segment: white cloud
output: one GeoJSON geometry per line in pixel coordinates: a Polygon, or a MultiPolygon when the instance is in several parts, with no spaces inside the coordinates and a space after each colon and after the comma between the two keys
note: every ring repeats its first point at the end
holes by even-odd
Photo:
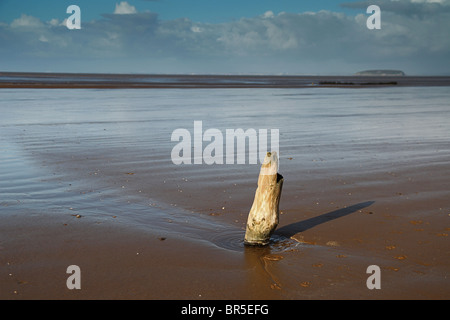
{"type": "Polygon", "coordinates": [[[273,18],[274,16],[274,15],[273,11],[269,11],[271,10],[267,11],[266,11],[263,16],[265,18],[273,18]]]}
{"type": "Polygon", "coordinates": [[[136,8],[125,1],[121,1],[120,3],[116,3],[114,14],[136,14],[137,12],[136,8]]]}
{"type": "Polygon", "coordinates": [[[46,35],[42,35],[39,37],[39,41],[44,42],[49,42],[49,40],[44,36],[46,35]]]}
{"type": "Polygon", "coordinates": [[[48,24],[53,25],[51,26],[56,26],[60,25],[60,23],[58,19],[55,18],[51,19],[49,22],[48,20],[48,24]]]}
{"type": "Polygon", "coordinates": [[[43,27],[44,26],[43,22],[39,19],[35,17],[24,14],[22,14],[21,17],[16,19],[11,22],[11,27],[14,28],[18,28],[22,27],[29,28],[43,27]]]}

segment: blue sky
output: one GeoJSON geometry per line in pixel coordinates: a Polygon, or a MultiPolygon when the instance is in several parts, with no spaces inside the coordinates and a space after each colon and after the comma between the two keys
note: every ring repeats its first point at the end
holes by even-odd
{"type": "Polygon", "coordinates": [[[370,0],[358,1],[304,0],[130,0],[126,1],[96,0],[0,0],[0,70],[7,71],[101,72],[146,73],[318,74],[350,74],[367,69],[400,69],[409,74],[427,75],[434,74],[450,74],[450,0],[370,0]],[[66,8],[74,3],[81,8],[81,30],[70,30],[65,26],[66,8]],[[381,7],[381,30],[369,30],[365,24],[370,15],[365,11],[371,3],[381,7]]]}
{"type": "MultiPolygon", "coordinates": [[[[188,18],[194,21],[211,23],[224,22],[245,17],[252,17],[263,14],[270,10],[276,13],[283,12],[298,12],[328,10],[352,13],[357,11],[339,6],[342,1],[330,0],[243,0],[155,0],[151,1],[141,0],[127,1],[140,12],[149,11],[157,12],[162,20],[170,20],[181,18],[188,18]]],[[[32,15],[45,20],[65,16],[65,9],[72,4],[78,5],[82,10],[83,18],[87,20],[100,19],[102,14],[114,12],[115,4],[122,1],[99,0],[0,0],[0,21],[11,22],[22,14],[32,15]]]]}

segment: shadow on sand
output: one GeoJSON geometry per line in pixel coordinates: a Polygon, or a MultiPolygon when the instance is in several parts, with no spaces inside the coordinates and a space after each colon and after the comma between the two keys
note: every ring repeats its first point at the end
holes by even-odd
{"type": "Polygon", "coordinates": [[[376,201],[368,201],[360,203],[344,208],[340,209],[330,212],[305,220],[290,224],[282,227],[276,230],[275,234],[283,236],[289,238],[300,232],[302,232],[312,228],[316,226],[338,218],[340,218],[372,205],[376,201]]]}

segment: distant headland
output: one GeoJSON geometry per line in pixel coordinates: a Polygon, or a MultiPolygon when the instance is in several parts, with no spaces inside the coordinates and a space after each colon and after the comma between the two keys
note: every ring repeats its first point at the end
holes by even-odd
{"type": "Polygon", "coordinates": [[[399,70],[365,70],[363,71],[362,71],[355,73],[355,75],[362,76],[405,76],[405,74],[403,71],[399,70]]]}

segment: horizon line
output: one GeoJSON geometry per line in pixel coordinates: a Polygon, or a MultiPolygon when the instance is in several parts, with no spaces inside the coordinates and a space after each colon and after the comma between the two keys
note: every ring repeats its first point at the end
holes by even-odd
{"type": "Polygon", "coordinates": [[[404,73],[404,75],[358,75],[357,73],[369,71],[400,71],[402,70],[390,69],[369,69],[355,72],[356,73],[338,73],[324,74],[304,73],[306,74],[298,73],[219,73],[221,72],[213,73],[196,73],[192,72],[188,73],[169,73],[159,72],[151,73],[129,72],[84,72],[62,71],[4,71],[0,70],[0,75],[7,74],[31,74],[54,75],[105,75],[128,76],[239,76],[258,76],[265,77],[263,76],[278,77],[299,77],[303,76],[307,77],[311,76],[322,77],[337,77],[341,76],[343,77],[356,76],[360,77],[367,76],[391,78],[392,77],[450,77],[450,71],[442,74],[410,74],[404,73]]]}

